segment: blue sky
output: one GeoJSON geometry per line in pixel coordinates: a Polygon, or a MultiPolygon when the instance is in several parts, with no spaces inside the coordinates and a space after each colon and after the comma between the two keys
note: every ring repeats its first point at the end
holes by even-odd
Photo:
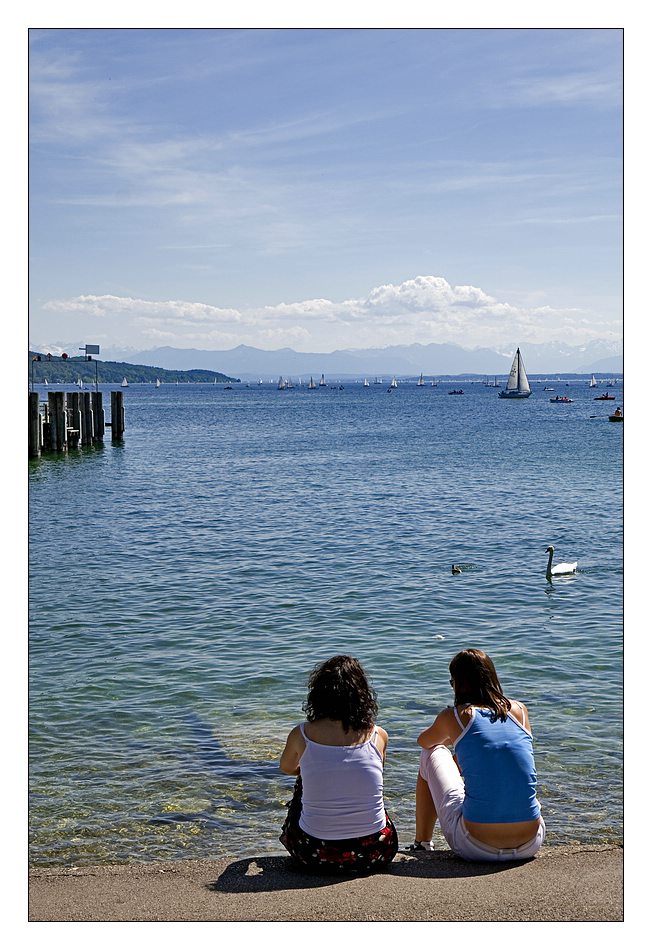
{"type": "Polygon", "coordinates": [[[30,345],[47,350],[83,342],[138,350],[163,345],[224,350],[242,343],[269,349],[286,346],[305,351],[410,343],[451,342],[471,347],[560,340],[574,345],[598,338],[618,343],[622,330],[622,33],[613,29],[251,29],[32,29],[30,36],[30,328],[30,345]]]}

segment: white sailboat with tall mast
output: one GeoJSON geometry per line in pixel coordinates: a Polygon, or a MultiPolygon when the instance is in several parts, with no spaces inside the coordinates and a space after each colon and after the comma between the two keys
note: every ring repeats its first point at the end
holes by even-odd
{"type": "Polygon", "coordinates": [[[504,398],[528,398],[531,394],[531,390],[520,351],[518,347],[513,361],[507,383],[506,388],[499,393],[499,397],[504,398]]]}
{"type": "Polygon", "coordinates": [[[310,383],[309,381],[308,388],[309,390],[313,390],[317,388],[312,376],[310,378],[310,383]]]}
{"type": "Polygon", "coordinates": [[[597,383],[594,375],[593,374],[589,383],[589,388],[595,388],[597,385],[597,383]]]}
{"type": "Polygon", "coordinates": [[[322,374],[320,380],[319,385],[320,387],[324,387],[327,385],[326,383],[324,374],[322,374]]]}
{"type": "Polygon", "coordinates": [[[423,377],[423,373],[421,373],[419,379],[417,383],[417,386],[423,386],[425,385],[423,377]]]}

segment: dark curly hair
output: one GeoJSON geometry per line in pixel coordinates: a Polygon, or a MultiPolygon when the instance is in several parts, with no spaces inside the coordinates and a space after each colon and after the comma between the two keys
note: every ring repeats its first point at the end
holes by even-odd
{"type": "Polygon", "coordinates": [[[468,704],[487,707],[493,711],[492,722],[498,718],[505,722],[507,712],[511,707],[510,701],[505,697],[493,662],[488,655],[479,649],[471,648],[459,652],[452,660],[449,667],[455,694],[455,706],[468,704]]]}
{"type": "Polygon", "coordinates": [[[378,710],[375,691],[370,685],[359,661],[353,657],[338,655],[315,667],[310,674],[308,682],[309,692],[306,700],[302,707],[309,722],[324,718],[340,721],[345,731],[354,730],[365,730],[374,725],[378,710]]]}

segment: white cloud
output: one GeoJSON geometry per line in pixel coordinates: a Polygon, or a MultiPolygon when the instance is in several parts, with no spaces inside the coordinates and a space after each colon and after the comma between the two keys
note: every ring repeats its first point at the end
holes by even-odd
{"type": "Polygon", "coordinates": [[[48,301],[42,309],[48,313],[89,318],[91,333],[93,319],[104,333],[112,320],[113,343],[146,346],[167,344],[182,348],[203,348],[230,347],[241,343],[272,348],[290,346],[302,350],[331,350],[337,348],[359,348],[414,342],[446,342],[467,345],[499,347],[510,341],[541,343],[560,338],[576,345],[595,338],[616,339],[621,335],[620,318],[606,319],[574,309],[554,307],[550,305],[522,306],[494,298],[480,288],[468,285],[455,286],[438,276],[419,276],[399,284],[387,283],[374,288],[364,297],[337,302],[322,298],[245,309],[223,308],[204,302],[175,300],[157,301],[111,295],[82,295],[74,298],[48,301]]]}

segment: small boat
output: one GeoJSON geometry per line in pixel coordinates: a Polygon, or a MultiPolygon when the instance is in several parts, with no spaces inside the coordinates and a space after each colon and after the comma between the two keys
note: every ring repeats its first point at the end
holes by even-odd
{"type": "Polygon", "coordinates": [[[611,395],[607,392],[602,395],[594,398],[595,401],[613,401],[615,400],[615,396],[611,395]]]}
{"type": "Polygon", "coordinates": [[[308,388],[309,390],[313,390],[317,388],[312,376],[310,378],[310,383],[309,381],[308,388]]]}
{"type": "Polygon", "coordinates": [[[155,382],[155,388],[159,388],[161,386],[161,382],[159,378],[157,378],[155,382]]]}
{"type": "Polygon", "coordinates": [[[593,374],[589,383],[589,388],[595,388],[597,385],[597,383],[594,375],[593,374]]]}
{"type": "Polygon", "coordinates": [[[394,376],[390,384],[390,388],[394,389],[398,387],[398,383],[395,376],[394,376]]]}
{"type": "Polygon", "coordinates": [[[324,374],[322,374],[320,380],[319,385],[320,387],[324,387],[327,385],[326,383],[324,374]]]}
{"type": "Polygon", "coordinates": [[[561,396],[557,395],[557,396],[549,399],[550,403],[572,403],[572,399],[566,396],[561,396]]]}
{"type": "Polygon", "coordinates": [[[550,387],[546,386],[543,391],[545,392],[546,391],[550,392],[551,391],[555,391],[554,388],[555,387],[550,387]]]}
{"type": "Polygon", "coordinates": [[[421,372],[419,379],[417,383],[417,386],[423,386],[425,385],[423,377],[423,375],[421,372]]]}
{"type": "Polygon", "coordinates": [[[531,390],[520,351],[518,347],[513,361],[507,383],[506,388],[499,393],[499,398],[528,398],[531,394],[531,390]]]}
{"type": "Polygon", "coordinates": [[[447,393],[450,395],[463,395],[465,392],[461,389],[457,390],[452,390],[447,393]]]}
{"type": "Polygon", "coordinates": [[[84,384],[81,378],[79,377],[77,381],[77,385],[79,389],[83,389],[84,388],[84,384]]]}
{"type": "Polygon", "coordinates": [[[383,382],[382,378],[376,377],[375,381],[374,379],[374,384],[377,385],[379,385],[383,383],[383,382]]]}
{"type": "Polygon", "coordinates": [[[367,378],[365,378],[363,382],[363,387],[369,387],[370,385],[367,378]]]}
{"type": "Polygon", "coordinates": [[[224,389],[225,391],[234,389],[233,388],[233,387],[229,385],[228,385],[224,387],[224,389]]]}
{"type": "Polygon", "coordinates": [[[129,386],[127,385],[129,385],[126,377],[123,377],[123,379],[121,385],[124,388],[129,386]]]}
{"type": "Polygon", "coordinates": [[[258,381],[258,385],[262,385],[263,384],[263,380],[261,377],[258,381]]]}
{"type": "Polygon", "coordinates": [[[287,389],[293,389],[294,387],[294,385],[290,377],[287,381],[286,386],[287,389]]]}
{"type": "Polygon", "coordinates": [[[624,417],[622,412],[617,411],[609,416],[609,421],[614,422],[623,422],[624,417]]]}
{"type": "Polygon", "coordinates": [[[278,390],[285,390],[286,388],[286,383],[283,379],[281,375],[278,380],[278,384],[277,386],[278,390]]]}
{"type": "Polygon", "coordinates": [[[44,385],[47,387],[49,385],[48,380],[47,378],[44,378],[44,385]]]}
{"type": "Polygon", "coordinates": [[[437,381],[436,383],[433,379],[431,382],[431,387],[437,387],[437,381]]]}

